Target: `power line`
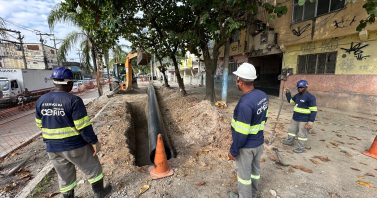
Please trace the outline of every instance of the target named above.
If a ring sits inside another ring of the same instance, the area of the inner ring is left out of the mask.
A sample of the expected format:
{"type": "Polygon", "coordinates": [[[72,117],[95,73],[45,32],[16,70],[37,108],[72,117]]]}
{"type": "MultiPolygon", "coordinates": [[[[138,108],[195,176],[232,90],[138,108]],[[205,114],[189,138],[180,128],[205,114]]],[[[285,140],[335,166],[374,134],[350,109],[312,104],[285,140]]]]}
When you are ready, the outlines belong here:
{"type": "Polygon", "coordinates": [[[29,28],[25,26],[12,22],[3,18],[3,22],[4,20],[5,22],[13,25],[19,28],[29,31],[34,33],[38,32],[42,32],[41,31],[29,28]]]}

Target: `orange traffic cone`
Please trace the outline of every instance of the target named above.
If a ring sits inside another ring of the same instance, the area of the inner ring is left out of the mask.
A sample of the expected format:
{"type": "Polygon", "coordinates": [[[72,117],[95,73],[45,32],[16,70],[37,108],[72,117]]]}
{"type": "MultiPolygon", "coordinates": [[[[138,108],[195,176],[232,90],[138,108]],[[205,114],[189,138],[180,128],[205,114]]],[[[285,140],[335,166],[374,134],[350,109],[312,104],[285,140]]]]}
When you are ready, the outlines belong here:
{"type": "Polygon", "coordinates": [[[154,162],[155,166],[151,168],[150,173],[152,179],[158,179],[170,176],[174,174],[173,171],[174,170],[171,170],[168,164],[163,141],[161,134],[158,134],[157,138],[157,142],[155,155],[154,162]]]}
{"type": "Polygon", "coordinates": [[[373,158],[376,158],[377,160],[377,136],[376,136],[373,143],[372,144],[369,150],[370,151],[365,151],[363,154],[373,158]]]}

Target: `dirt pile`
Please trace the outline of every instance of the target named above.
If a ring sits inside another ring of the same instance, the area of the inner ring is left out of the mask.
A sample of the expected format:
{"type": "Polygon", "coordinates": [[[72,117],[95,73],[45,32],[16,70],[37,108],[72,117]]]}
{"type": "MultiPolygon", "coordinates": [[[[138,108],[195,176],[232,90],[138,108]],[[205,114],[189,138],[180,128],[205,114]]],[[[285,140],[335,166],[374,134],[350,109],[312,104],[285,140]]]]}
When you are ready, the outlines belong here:
{"type": "Polygon", "coordinates": [[[87,104],[86,107],[87,105],[87,110],[89,115],[92,114],[93,114],[93,117],[109,100],[109,98],[105,95],[104,95],[100,97],[95,99],[87,104]]]}
{"type": "Polygon", "coordinates": [[[202,147],[207,146],[218,148],[225,148],[230,145],[231,137],[229,121],[230,120],[223,111],[213,106],[209,101],[205,100],[200,101],[199,97],[203,97],[195,94],[191,94],[182,98],[176,90],[163,87],[157,90],[160,97],[160,102],[163,107],[162,114],[166,117],[165,121],[167,126],[170,130],[172,136],[181,136],[174,141],[179,141],[179,146],[187,146],[194,145],[202,147]]]}

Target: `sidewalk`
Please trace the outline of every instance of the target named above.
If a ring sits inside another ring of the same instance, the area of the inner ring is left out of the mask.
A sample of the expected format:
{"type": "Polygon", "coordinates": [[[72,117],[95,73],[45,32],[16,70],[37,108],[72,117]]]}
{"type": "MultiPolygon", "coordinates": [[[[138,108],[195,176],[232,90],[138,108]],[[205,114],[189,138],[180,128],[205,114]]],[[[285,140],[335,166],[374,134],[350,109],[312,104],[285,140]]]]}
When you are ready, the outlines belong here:
{"type": "MultiPolygon", "coordinates": [[[[27,144],[35,138],[41,134],[39,129],[35,123],[35,111],[34,109],[16,115],[8,118],[0,122],[0,158],[4,157],[16,149],[27,144]]],[[[88,92],[80,95],[80,97],[84,97],[83,101],[85,105],[89,104],[92,101],[99,97],[98,96],[97,89],[93,89],[88,92]]],[[[109,93],[108,87],[104,87],[104,95],[109,93]]]]}

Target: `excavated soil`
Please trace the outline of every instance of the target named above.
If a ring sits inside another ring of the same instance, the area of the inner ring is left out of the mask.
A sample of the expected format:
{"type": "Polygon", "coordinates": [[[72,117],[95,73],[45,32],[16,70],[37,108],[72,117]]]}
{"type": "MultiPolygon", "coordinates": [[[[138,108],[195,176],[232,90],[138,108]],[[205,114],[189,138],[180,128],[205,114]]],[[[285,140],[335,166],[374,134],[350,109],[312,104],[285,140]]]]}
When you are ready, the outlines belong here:
{"type": "MultiPolygon", "coordinates": [[[[146,89],[142,87],[130,93],[109,98],[105,96],[97,99],[88,105],[88,114],[93,118],[102,107],[107,106],[94,122],[94,127],[102,146],[99,157],[104,169],[105,182],[113,184],[114,190],[110,197],[119,198],[148,197],[228,197],[228,191],[236,191],[237,183],[234,162],[226,160],[231,141],[230,122],[233,110],[239,98],[239,93],[229,94],[228,109],[218,109],[209,102],[204,100],[204,88],[194,88],[188,89],[189,96],[182,97],[177,88],[170,88],[160,87],[156,88],[160,109],[168,136],[177,155],[169,161],[169,165],[175,171],[173,176],[159,180],[151,180],[149,174],[148,144],[144,141],[147,136],[147,123],[145,115],[145,110],[147,98],[146,89]]],[[[377,169],[374,159],[363,156],[361,152],[367,149],[375,135],[372,128],[377,122],[373,120],[364,120],[358,117],[344,115],[339,113],[319,111],[315,129],[310,133],[308,144],[313,148],[302,154],[296,154],[292,152],[292,148],[281,144],[281,139],[286,137],[287,129],[292,115],[291,107],[285,103],[275,130],[277,137],[273,145],[279,148],[282,157],[289,166],[281,166],[275,163],[277,160],[271,146],[265,145],[265,150],[261,162],[261,197],[377,197],[376,182],[377,169]]],[[[280,103],[279,98],[270,98],[270,114],[265,131],[266,139],[270,135],[276,122],[276,118],[280,103]]],[[[77,197],[91,197],[92,193],[89,184],[85,181],[85,177],[80,171],[78,177],[80,181],[76,191],[77,197]]],[[[44,185],[52,190],[36,197],[53,197],[57,189],[52,187],[58,185],[56,180],[52,179],[44,185]]],[[[43,153],[43,147],[35,153],[43,153]]],[[[17,154],[22,156],[22,151],[17,154]]]]}

